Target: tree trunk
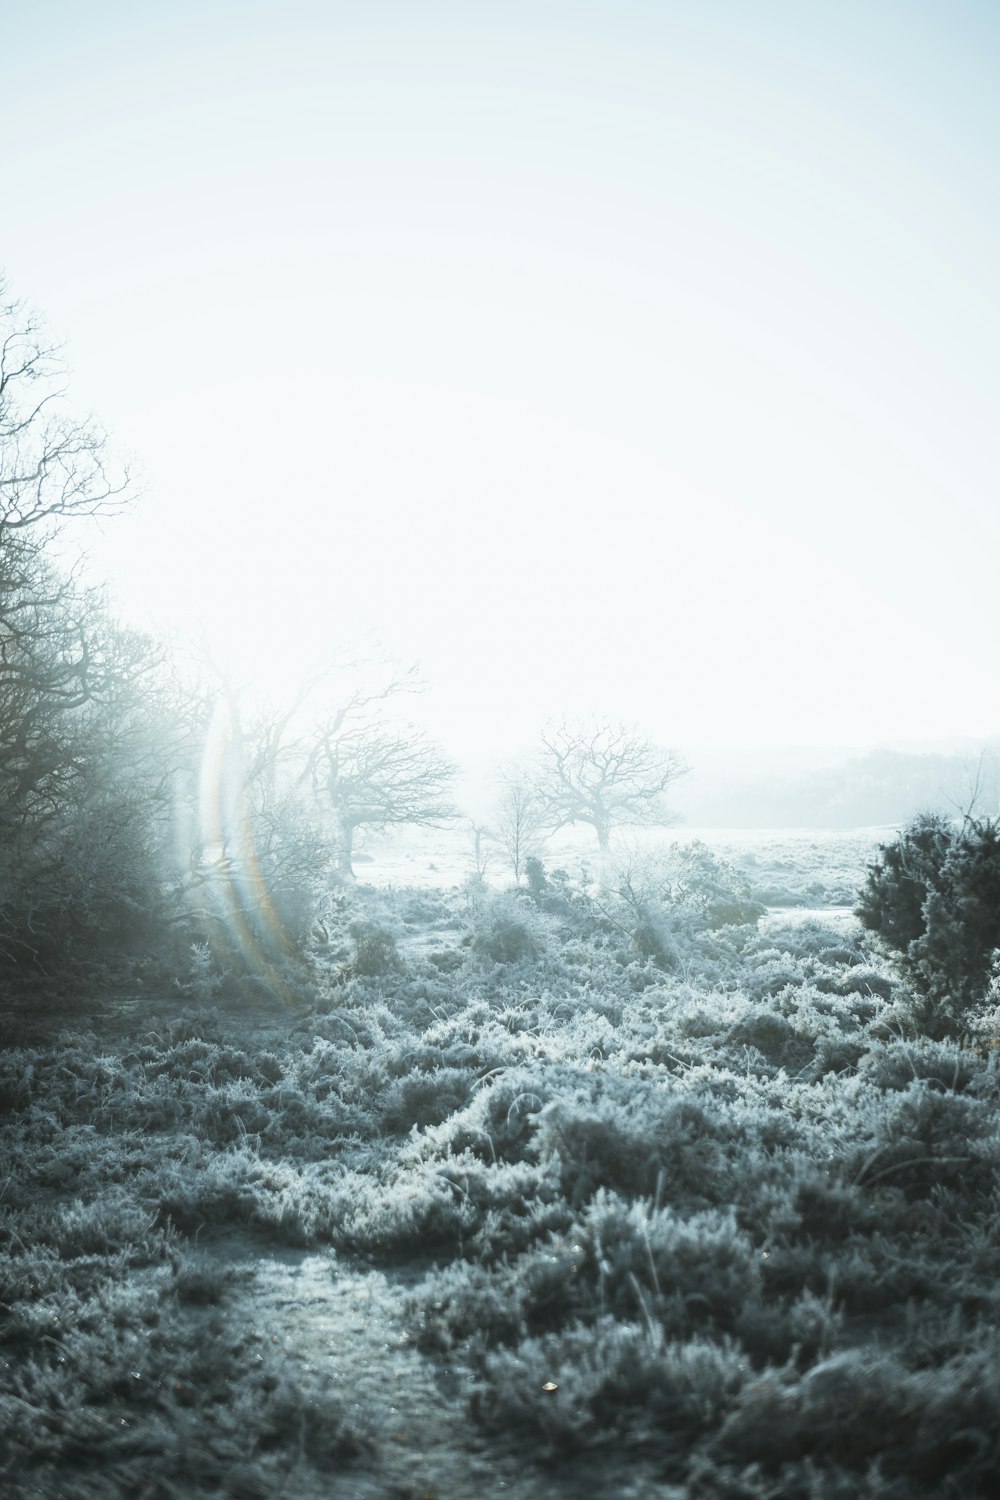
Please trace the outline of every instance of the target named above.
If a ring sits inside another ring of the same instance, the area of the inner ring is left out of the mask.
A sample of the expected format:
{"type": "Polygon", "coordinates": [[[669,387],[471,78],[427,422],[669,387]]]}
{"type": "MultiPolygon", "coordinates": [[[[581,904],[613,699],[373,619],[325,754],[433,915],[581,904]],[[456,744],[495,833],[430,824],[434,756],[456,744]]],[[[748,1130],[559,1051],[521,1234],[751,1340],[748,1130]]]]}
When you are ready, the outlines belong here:
{"type": "Polygon", "coordinates": [[[336,849],[336,867],[338,876],[342,879],[353,881],[355,877],[352,861],[354,826],[347,824],[339,825],[336,849]]]}
{"type": "Polygon", "coordinates": [[[599,873],[598,882],[600,890],[606,893],[612,886],[612,874],[610,852],[610,829],[607,823],[602,820],[595,819],[593,825],[597,835],[599,846],[599,873]]]}

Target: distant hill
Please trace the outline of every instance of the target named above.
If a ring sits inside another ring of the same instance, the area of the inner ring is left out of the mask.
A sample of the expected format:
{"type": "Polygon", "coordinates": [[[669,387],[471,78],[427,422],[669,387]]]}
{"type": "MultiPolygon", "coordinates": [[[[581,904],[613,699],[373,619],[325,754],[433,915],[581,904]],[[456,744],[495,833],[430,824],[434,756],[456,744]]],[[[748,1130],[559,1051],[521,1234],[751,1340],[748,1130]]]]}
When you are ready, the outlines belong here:
{"type": "Polygon", "coordinates": [[[966,752],[937,752],[882,748],[864,752],[782,751],[692,756],[692,775],[676,789],[675,804],[684,821],[701,826],[734,827],[816,827],[845,828],[904,822],[921,810],[965,811],[975,798],[975,811],[984,816],[1000,811],[1000,746],[991,744],[966,752]]]}

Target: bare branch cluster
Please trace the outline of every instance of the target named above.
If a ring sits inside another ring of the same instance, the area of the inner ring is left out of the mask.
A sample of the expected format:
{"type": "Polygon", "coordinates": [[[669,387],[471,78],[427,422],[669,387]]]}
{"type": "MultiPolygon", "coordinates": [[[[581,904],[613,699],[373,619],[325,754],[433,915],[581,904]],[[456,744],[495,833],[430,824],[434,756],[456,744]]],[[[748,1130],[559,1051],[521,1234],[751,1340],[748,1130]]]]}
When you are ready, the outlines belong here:
{"type": "Polygon", "coordinates": [[[375,690],[358,689],[327,718],[316,724],[301,776],[333,817],[338,839],[338,863],[342,873],[350,874],[354,832],[363,826],[378,830],[404,824],[426,827],[442,826],[458,816],[449,794],[456,768],[421,731],[393,723],[382,715],[385,702],[412,686],[404,675],[375,690]]]}
{"type": "Polygon", "coordinates": [[[60,348],[46,339],[40,320],[21,302],[10,300],[0,279],[0,542],[5,534],[82,515],[107,515],[131,499],[132,483],[128,469],[113,459],[106,434],[98,425],[75,414],[65,395],[65,367],[60,348]]]}

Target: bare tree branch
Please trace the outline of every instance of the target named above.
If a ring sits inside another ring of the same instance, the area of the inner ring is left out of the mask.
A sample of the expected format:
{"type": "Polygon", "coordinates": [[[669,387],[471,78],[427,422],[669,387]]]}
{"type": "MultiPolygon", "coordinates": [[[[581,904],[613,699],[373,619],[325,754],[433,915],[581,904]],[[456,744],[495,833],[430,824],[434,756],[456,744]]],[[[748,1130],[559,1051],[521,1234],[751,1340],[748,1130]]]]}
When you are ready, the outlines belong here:
{"type": "Polygon", "coordinates": [[[353,840],[357,828],[365,826],[380,830],[397,825],[442,826],[458,815],[448,795],[456,768],[423,733],[408,726],[395,726],[383,717],[383,704],[398,693],[412,690],[406,676],[378,689],[357,689],[324,721],[316,724],[302,774],[333,818],[338,840],[338,865],[342,875],[351,876],[353,840]]]}
{"type": "Polygon", "coordinates": [[[5,534],[82,515],[103,516],[118,510],[134,496],[133,482],[127,466],[114,461],[106,434],[96,423],[79,418],[70,408],[65,391],[65,369],[61,348],[44,340],[41,322],[23,303],[5,298],[5,284],[0,280],[0,542],[5,534]]]}

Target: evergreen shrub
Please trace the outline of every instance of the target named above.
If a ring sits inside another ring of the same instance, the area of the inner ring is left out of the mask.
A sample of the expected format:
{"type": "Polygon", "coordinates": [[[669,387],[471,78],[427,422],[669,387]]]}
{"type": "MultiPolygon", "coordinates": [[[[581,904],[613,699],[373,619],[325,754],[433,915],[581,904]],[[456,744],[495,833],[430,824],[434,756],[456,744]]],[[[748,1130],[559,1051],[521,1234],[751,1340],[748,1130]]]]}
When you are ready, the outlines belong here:
{"type": "Polygon", "coordinates": [[[1000,946],[1000,820],[966,818],[960,826],[937,814],[922,814],[910,823],[892,844],[882,846],[859,895],[856,913],[863,925],[899,954],[901,964],[914,989],[913,1019],[924,1033],[937,1038],[961,1035],[967,1028],[971,1009],[986,996],[994,953],[1000,946]]]}

